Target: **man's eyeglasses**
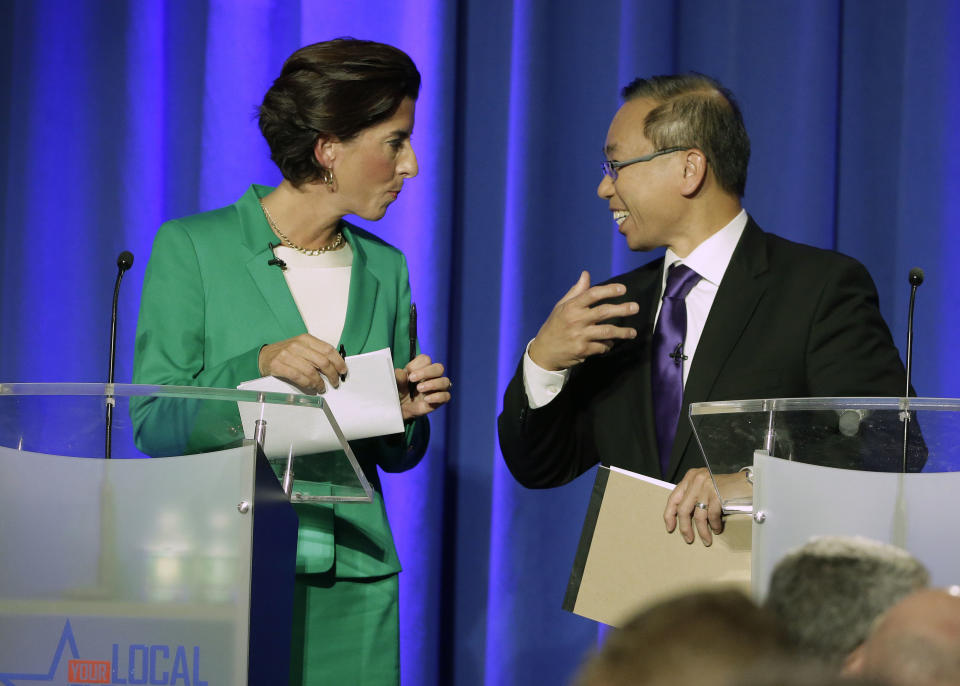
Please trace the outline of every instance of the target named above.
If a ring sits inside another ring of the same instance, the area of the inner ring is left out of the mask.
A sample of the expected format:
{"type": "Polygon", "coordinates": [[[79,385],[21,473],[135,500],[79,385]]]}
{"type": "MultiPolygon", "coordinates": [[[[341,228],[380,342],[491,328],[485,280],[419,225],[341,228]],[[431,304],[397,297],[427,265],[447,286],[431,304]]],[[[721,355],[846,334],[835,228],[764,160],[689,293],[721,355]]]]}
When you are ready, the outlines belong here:
{"type": "Polygon", "coordinates": [[[619,170],[627,166],[637,163],[649,161],[663,155],[679,151],[689,150],[691,148],[683,147],[671,147],[665,149],[659,150],[647,155],[623,161],[618,161],[604,160],[602,163],[602,170],[604,175],[610,177],[612,181],[617,181],[619,170]]]}

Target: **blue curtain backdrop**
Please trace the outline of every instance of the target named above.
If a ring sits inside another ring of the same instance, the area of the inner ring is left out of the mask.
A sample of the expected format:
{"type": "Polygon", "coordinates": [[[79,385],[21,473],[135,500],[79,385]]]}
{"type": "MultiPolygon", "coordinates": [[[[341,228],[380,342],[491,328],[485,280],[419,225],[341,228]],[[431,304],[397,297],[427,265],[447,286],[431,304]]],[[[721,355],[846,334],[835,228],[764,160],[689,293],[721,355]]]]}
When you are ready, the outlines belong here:
{"type": "Polygon", "coordinates": [[[422,170],[384,220],[370,228],[407,253],[425,350],[446,363],[457,385],[455,402],[435,416],[431,452],[415,471],[386,478],[385,492],[402,559],[402,659],[405,684],[564,684],[597,636],[597,625],[559,609],[593,477],[551,491],[528,492],[511,481],[497,449],[495,423],[502,392],[524,347],[554,303],[586,267],[598,280],[649,260],[625,249],[603,202],[595,197],[602,143],[622,86],[637,75],[695,70],[716,76],[738,95],[754,145],[745,205],[762,226],[789,238],[850,253],[865,263],[878,283],[882,309],[903,351],[909,268],[926,268],[916,316],[915,385],[921,395],[960,397],[960,365],[956,361],[960,288],[950,273],[960,261],[960,134],[955,122],[960,103],[960,5],[952,0],[643,1],[445,0],[180,0],[7,0],[0,35],[0,149],[6,162],[0,187],[0,381],[104,381],[115,255],[127,248],[137,256],[121,297],[117,380],[129,381],[139,289],[155,229],[163,220],[232,203],[251,182],[275,183],[278,179],[253,119],[253,111],[287,55],[304,43],[346,35],[392,42],[410,53],[424,74],[414,139],[422,170]]]}

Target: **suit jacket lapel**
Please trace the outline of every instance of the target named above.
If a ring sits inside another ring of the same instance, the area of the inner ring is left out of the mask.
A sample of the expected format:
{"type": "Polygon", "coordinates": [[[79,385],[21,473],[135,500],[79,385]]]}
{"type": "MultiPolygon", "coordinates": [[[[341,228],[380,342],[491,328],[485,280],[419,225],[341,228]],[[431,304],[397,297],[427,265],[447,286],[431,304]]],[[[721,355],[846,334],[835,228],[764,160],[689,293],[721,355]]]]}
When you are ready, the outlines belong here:
{"type": "Polygon", "coordinates": [[[252,186],[235,205],[239,218],[243,242],[252,254],[246,263],[247,270],[260,291],[267,305],[275,316],[281,331],[282,340],[306,333],[307,329],[280,269],[267,263],[274,256],[268,245],[277,240],[265,218],[259,205],[259,199],[271,191],[270,187],[252,186]]]}
{"type": "Polygon", "coordinates": [[[373,310],[375,306],[380,285],[378,278],[371,270],[366,253],[361,242],[345,222],[342,226],[343,232],[353,251],[353,259],[346,320],[340,342],[344,347],[348,355],[358,354],[363,351],[370,332],[373,319],[373,310]]]}
{"type": "Polygon", "coordinates": [[[701,336],[684,390],[682,407],[668,473],[665,478],[673,480],[692,436],[692,431],[688,415],[690,402],[698,402],[707,400],[727,360],[752,316],[766,288],[766,280],[761,276],[768,271],[766,248],[762,232],[750,217],[725,273],[710,311],[701,336]]]}
{"type": "MultiPolygon", "coordinates": [[[[305,333],[307,329],[280,269],[267,263],[273,256],[268,244],[277,241],[259,206],[259,199],[271,191],[270,187],[253,185],[235,205],[239,217],[242,239],[251,254],[245,266],[278,321],[284,339],[305,333]]],[[[361,242],[345,222],[340,225],[353,252],[353,260],[348,298],[347,314],[340,342],[349,354],[357,354],[363,351],[371,329],[373,312],[380,285],[368,262],[368,257],[361,242]]]]}

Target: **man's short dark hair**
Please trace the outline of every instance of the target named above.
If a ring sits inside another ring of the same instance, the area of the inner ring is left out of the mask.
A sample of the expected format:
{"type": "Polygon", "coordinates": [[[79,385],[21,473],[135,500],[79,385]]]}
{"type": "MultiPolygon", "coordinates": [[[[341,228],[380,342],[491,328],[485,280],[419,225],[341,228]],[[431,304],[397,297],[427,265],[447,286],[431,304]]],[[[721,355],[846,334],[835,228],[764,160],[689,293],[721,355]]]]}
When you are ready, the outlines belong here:
{"type": "Polygon", "coordinates": [[[397,48],[382,43],[344,38],[303,46],[287,59],[280,74],[266,94],[259,109],[259,126],[271,150],[271,157],[287,180],[297,186],[322,178],[328,172],[315,160],[314,147],[319,136],[348,141],[365,129],[391,118],[405,98],[417,99],[420,86],[420,74],[409,56],[397,48]]]}
{"type": "Polygon", "coordinates": [[[709,166],[722,189],[739,197],[744,196],[750,152],[750,143],[739,108],[732,93],[715,80],[702,74],[691,73],[679,75],[659,76],[636,79],[623,89],[622,98],[627,101],[639,98],[649,99],[658,104],[646,116],[644,134],[658,150],[672,147],[697,148],[705,154],[709,166]]]}

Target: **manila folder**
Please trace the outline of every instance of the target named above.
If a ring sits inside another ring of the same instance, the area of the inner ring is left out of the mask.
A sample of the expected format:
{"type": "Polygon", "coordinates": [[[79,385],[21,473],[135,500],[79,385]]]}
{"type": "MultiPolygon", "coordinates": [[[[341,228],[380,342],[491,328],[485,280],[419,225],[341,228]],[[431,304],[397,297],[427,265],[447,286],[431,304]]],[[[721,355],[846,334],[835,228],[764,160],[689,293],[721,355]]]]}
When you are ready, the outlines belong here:
{"type": "Polygon", "coordinates": [[[619,469],[600,466],[562,608],[576,614],[614,626],[621,626],[635,613],[654,603],[686,592],[723,587],[734,587],[750,593],[752,518],[747,514],[727,515],[722,535],[715,535],[711,547],[704,546],[697,537],[693,544],[687,544],[676,529],[671,535],[666,533],[662,517],[667,498],[675,485],[619,469]]]}

